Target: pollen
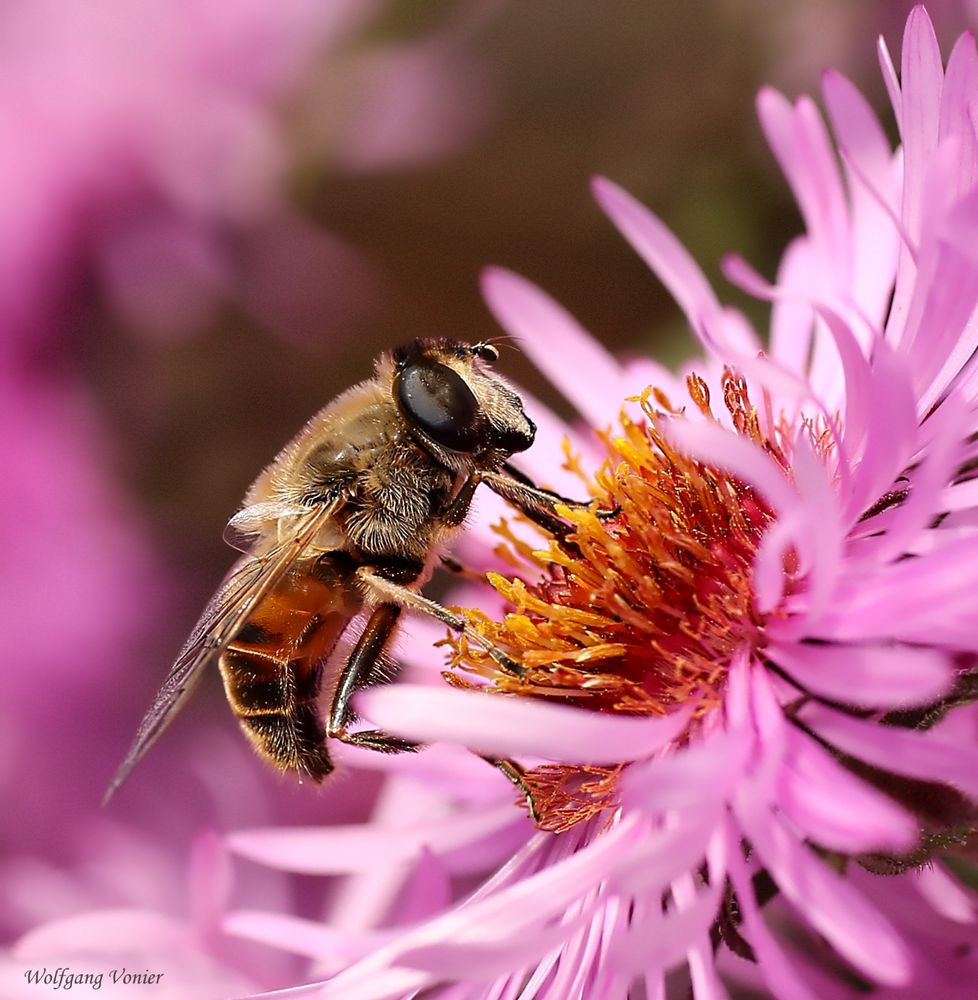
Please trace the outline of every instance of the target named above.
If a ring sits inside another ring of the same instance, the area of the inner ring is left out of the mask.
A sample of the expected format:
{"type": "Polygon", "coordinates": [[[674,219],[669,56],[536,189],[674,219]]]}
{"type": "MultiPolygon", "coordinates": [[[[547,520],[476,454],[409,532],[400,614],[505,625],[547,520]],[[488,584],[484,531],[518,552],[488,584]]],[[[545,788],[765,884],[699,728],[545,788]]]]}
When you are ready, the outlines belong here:
{"type": "MultiPolygon", "coordinates": [[[[660,716],[680,705],[693,704],[693,728],[719,705],[731,657],[739,648],[763,644],[763,620],[752,607],[751,570],[760,539],[773,514],[749,485],[674,450],[660,428],[679,413],[662,393],[651,389],[636,399],[642,415],[634,420],[622,411],[619,430],[599,433],[608,457],[587,487],[595,501],[588,507],[561,506],[557,511],[570,529],[559,537],[542,532],[539,546],[531,543],[507,521],[495,528],[503,539],[497,551],[514,569],[513,574],[487,573],[488,582],[506,600],[509,611],[498,621],[475,609],[461,609],[471,626],[524,667],[522,677],[502,671],[486,652],[453,638],[450,683],[634,716],[660,716]]],[[[620,768],[547,766],[527,772],[526,780],[541,828],[559,831],[614,805],[620,768]]],[[[786,465],[778,431],[766,436],[742,378],[728,369],[722,379],[723,403],[737,432],[764,448],[782,465],[786,465]]],[[[692,404],[710,419],[714,419],[708,386],[693,375],[686,382],[692,404]]],[[[568,467],[582,473],[568,450],[568,467]]]]}

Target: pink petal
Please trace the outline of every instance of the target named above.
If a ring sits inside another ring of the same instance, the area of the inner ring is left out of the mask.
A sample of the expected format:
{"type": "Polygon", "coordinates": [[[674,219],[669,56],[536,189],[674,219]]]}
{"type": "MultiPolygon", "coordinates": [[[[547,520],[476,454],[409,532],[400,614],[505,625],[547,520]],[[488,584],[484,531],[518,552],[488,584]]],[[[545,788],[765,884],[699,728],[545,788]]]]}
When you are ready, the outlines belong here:
{"type": "MultiPolygon", "coordinates": [[[[730,995],[718,976],[715,960],[715,951],[705,928],[689,942],[686,954],[692,992],[694,1000],[730,1000],[730,995]]],[[[680,908],[691,907],[695,905],[694,883],[692,874],[688,873],[675,881],[672,886],[672,892],[677,904],[680,908]]],[[[717,883],[721,883],[723,878],[715,876],[717,883]]]]}
{"type": "Polygon", "coordinates": [[[700,892],[693,891],[681,907],[675,906],[665,914],[659,905],[653,905],[640,915],[636,914],[627,927],[618,931],[608,947],[606,960],[622,973],[633,977],[647,969],[668,969],[677,964],[695,940],[708,932],[716,915],[725,882],[722,875],[700,892]]]}
{"type": "Polygon", "coordinates": [[[902,729],[852,718],[823,706],[811,704],[802,709],[802,717],[822,738],[850,755],[886,771],[928,781],[935,781],[951,785],[974,797],[978,797],[978,746],[943,740],[938,733],[902,729]]]}
{"type": "MultiPolygon", "coordinates": [[[[802,528],[804,521],[803,513],[799,510],[794,510],[780,518],[768,528],[763,536],[755,558],[751,583],[756,610],[762,614],[768,614],[776,609],[781,602],[788,579],[784,570],[784,559],[802,528]]],[[[790,633],[794,631],[794,621],[784,621],[784,628],[790,633]]]]}
{"type": "Polygon", "coordinates": [[[978,918],[975,899],[972,892],[968,890],[939,863],[934,863],[910,873],[910,877],[915,881],[917,890],[934,911],[946,919],[962,924],[974,924],[978,918]]]}
{"type": "Polygon", "coordinates": [[[617,412],[624,397],[642,390],[641,386],[626,386],[619,366],[612,356],[560,305],[530,281],[505,269],[495,267],[484,270],[482,277],[482,293],[496,320],[520,342],[521,348],[548,379],[577,409],[592,426],[603,427],[617,412]],[[580,378],[585,371],[587,379],[580,378]]]}
{"type": "MultiPolygon", "coordinates": [[[[874,573],[871,579],[855,573],[837,588],[833,608],[818,624],[816,637],[836,640],[922,643],[929,646],[956,645],[964,649],[974,649],[978,634],[974,628],[974,594],[978,586],[978,539],[971,537],[950,544],[945,543],[917,558],[898,562],[888,567],[885,574],[874,573]]],[[[775,638],[779,630],[775,621],[768,631],[775,638]]]]}
{"type": "Polygon", "coordinates": [[[953,391],[972,404],[978,396],[978,352],[968,362],[961,367],[959,372],[949,384],[949,392],[953,391]]]}
{"type": "Polygon", "coordinates": [[[978,479],[971,479],[963,482],[947,486],[942,492],[936,502],[934,510],[943,511],[955,511],[966,510],[978,507],[978,479]]]}
{"type": "Polygon", "coordinates": [[[390,924],[412,924],[447,909],[453,899],[450,870],[443,860],[425,848],[414,865],[400,896],[388,916],[390,924]]]}
{"type": "MultiPolygon", "coordinates": [[[[663,283],[686,315],[693,333],[703,339],[703,319],[719,309],[719,303],[702,272],[682,245],[660,220],[634,198],[612,182],[602,178],[595,178],[592,191],[602,208],[622,234],[663,283]]],[[[719,345],[704,343],[708,350],[714,350],[719,345]]]]}
{"type": "Polygon", "coordinates": [[[894,279],[900,243],[900,231],[893,180],[891,149],[885,133],[870,105],[849,80],[830,69],[823,77],[823,92],[830,121],[837,137],[840,151],[847,174],[852,217],[851,228],[853,242],[852,281],[854,301],[874,324],[882,325],[894,279]]]}
{"type": "Polygon", "coordinates": [[[859,382],[850,383],[847,377],[846,393],[859,392],[864,394],[860,412],[865,415],[864,433],[861,460],[854,472],[845,497],[844,519],[854,521],[874,502],[887,491],[909,462],[916,443],[918,428],[916,403],[906,367],[887,343],[880,341],[874,345],[873,364],[865,379],[853,372],[859,382]]]}
{"type": "MultiPolygon", "coordinates": [[[[978,337],[972,317],[978,303],[978,253],[974,247],[978,235],[978,194],[973,192],[949,208],[950,219],[945,233],[937,239],[936,247],[927,246],[917,284],[921,294],[914,296],[907,322],[910,337],[910,358],[913,363],[914,383],[919,396],[918,413],[925,414],[944,393],[947,385],[965,365],[978,345],[978,337]]],[[[950,140],[941,147],[935,162],[935,169],[943,168],[945,177],[954,170],[953,159],[958,144],[950,140]]],[[[943,178],[934,181],[934,187],[945,189],[950,181],[943,178]]]]}
{"type": "Polygon", "coordinates": [[[901,985],[909,979],[911,970],[905,946],[887,920],[867,903],[846,879],[831,869],[809,848],[794,837],[775,814],[768,812],[746,794],[735,803],[735,813],[744,833],[785,896],[832,945],[836,950],[857,968],[876,981],[891,985],[901,985]]]}
{"type": "Polygon", "coordinates": [[[775,996],[800,1000],[822,1000],[812,993],[799,977],[797,968],[786,955],[777,941],[767,928],[757,904],[754,887],[742,854],[740,833],[729,823],[728,872],[735,889],[747,936],[758,958],[758,969],[775,996]]]}
{"type": "MultiPolygon", "coordinates": [[[[274,1000],[284,997],[312,995],[318,1000],[401,1000],[415,997],[434,982],[432,975],[415,970],[395,967],[377,967],[368,957],[363,963],[357,964],[324,982],[274,993],[274,1000]]],[[[261,1000],[256,997],[247,1000],[261,1000]]]]}
{"type": "MultiPolygon", "coordinates": [[[[600,908],[591,920],[574,934],[573,938],[558,949],[558,968],[551,984],[554,995],[571,997],[586,996],[590,991],[598,995],[595,982],[597,968],[604,963],[601,953],[607,942],[608,911],[618,909],[619,899],[602,897],[600,908]]],[[[575,904],[574,910],[568,912],[574,914],[581,904],[575,904]]]]}
{"type": "MultiPolygon", "coordinates": [[[[376,865],[372,869],[348,874],[333,886],[324,915],[333,926],[356,931],[380,926],[387,919],[413,868],[412,864],[376,865]]],[[[450,815],[445,794],[426,783],[420,775],[411,780],[395,780],[384,782],[378,792],[371,818],[376,828],[398,831],[450,815]]],[[[495,845],[498,840],[509,841],[505,827],[501,836],[495,830],[482,840],[495,845]]],[[[446,865],[450,851],[440,856],[446,865]]]]}
{"type": "Polygon", "coordinates": [[[743,356],[754,357],[762,350],[762,346],[753,327],[741,311],[733,307],[726,306],[704,315],[702,321],[703,335],[712,347],[714,355],[725,362],[743,356]]]}
{"type": "MultiPolygon", "coordinates": [[[[923,6],[917,5],[908,17],[903,40],[901,77],[902,89],[897,116],[902,142],[904,183],[901,210],[901,218],[913,248],[919,246],[927,213],[924,208],[924,198],[927,191],[925,175],[939,136],[939,113],[943,74],[941,57],[932,25],[923,6]]],[[[902,344],[910,298],[917,285],[912,249],[901,248],[896,284],[887,329],[888,340],[898,347],[902,344]]],[[[883,63],[885,76],[888,67],[883,63]]]]}
{"type": "Polygon", "coordinates": [[[570,902],[601,882],[605,882],[615,891],[626,893],[661,889],[703,857],[712,822],[695,822],[686,827],[675,826],[665,830],[647,830],[636,824],[621,824],[589,842],[566,858],[498,892],[463,906],[456,913],[445,916],[445,929],[452,927],[451,938],[458,940],[517,935],[537,922],[562,912],[570,902]]]}
{"type": "Polygon", "coordinates": [[[672,419],[660,425],[665,437],[673,447],[705,464],[716,466],[729,472],[758,490],[777,512],[790,510],[797,502],[797,498],[781,467],[765,452],[748,439],[723,429],[710,422],[694,422],[678,419],[672,419]]]}
{"type": "Polygon", "coordinates": [[[739,787],[740,794],[745,794],[744,789],[748,788],[757,801],[769,801],[777,795],[777,788],[787,750],[788,727],[782,706],[775,695],[769,672],[753,659],[745,672],[749,689],[751,722],[756,738],[755,750],[751,770],[739,787]]]}
{"type": "Polygon", "coordinates": [[[482,895],[408,933],[386,948],[379,949],[361,964],[342,973],[330,983],[340,997],[374,996],[355,991],[374,981],[375,969],[397,964],[405,954],[426,955],[437,961],[436,948],[443,948],[445,965],[452,961],[451,948],[472,957],[465,973],[476,981],[484,974],[476,960],[487,957],[487,974],[495,970],[496,955],[495,942],[515,944],[540,954],[552,946],[546,928],[576,901],[605,881],[625,892],[635,872],[650,877],[660,890],[703,854],[702,828],[694,829],[695,848],[689,848],[690,834],[682,828],[647,832],[638,824],[625,820],[574,851],[574,833],[566,835],[571,848],[568,855],[537,872],[494,891],[482,895]]]}
{"type": "Polygon", "coordinates": [[[608,884],[622,895],[636,895],[640,893],[659,894],[676,878],[696,868],[706,853],[710,841],[722,821],[725,803],[715,802],[696,810],[670,815],[670,825],[646,832],[631,851],[627,863],[623,857],[621,866],[608,873],[608,884]]]}
{"type": "Polygon", "coordinates": [[[200,933],[212,932],[219,924],[230,899],[233,886],[233,871],[222,839],[215,831],[208,831],[198,836],[193,846],[190,863],[190,905],[194,923],[200,933]]]}
{"type": "Polygon", "coordinates": [[[842,383],[836,382],[843,389],[844,415],[843,425],[847,451],[853,456],[859,453],[860,445],[866,438],[872,414],[868,388],[872,384],[873,370],[865,360],[861,346],[851,326],[836,311],[816,302],[816,313],[820,322],[817,332],[816,354],[813,360],[812,384],[827,406],[832,406],[832,399],[821,391],[823,384],[832,385],[831,381],[818,375],[816,370],[819,362],[819,346],[832,343],[841,365],[842,383]],[[832,340],[824,336],[826,329],[832,340]]]}
{"type": "Polygon", "coordinates": [[[936,651],[889,644],[877,646],[788,644],[776,642],[767,647],[767,654],[790,674],[804,689],[838,702],[861,707],[885,709],[930,703],[946,691],[953,679],[950,664],[945,656],[936,651]]]}
{"type": "MultiPolygon", "coordinates": [[[[441,855],[440,860],[448,872],[456,878],[468,875],[478,875],[493,870],[510,861],[515,854],[526,845],[531,832],[521,811],[524,805],[520,802],[515,808],[517,815],[510,825],[484,839],[470,842],[441,855]]],[[[515,795],[511,784],[508,790],[507,799],[512,805],[515,795]]]]}
{"type": "Polygon", "coordinates": [[[781,95],[769,88],[763,88],[757,98],[757,111],[766,137],[791,187],[802,214],[823,274],[825,292],[832,295],[842,290],[839,277],[847,272],[849,253],[847,208],[833,150],[820,115],[811,100],[803,96],[794,107],[781,95]]]}
{"type": "Polygon", "coordinates": [[[622,364],[628,384],[643,388],[652,387],[661,389],[675,405],[680,405],[679,401],[686,397],[686,388],[682,381],[671,371],[649,357],[638,356],[634,358],[624,360],[622,364]]]}
{"type": "Polygon", "coordinates": [[[484,982],[521,968],[531,966],[552,949],[565,947],[576,931],[590,920],[598,905],[595,901],[572,919],[562,920],[548,927],[533,928],[532,933],[517,935],[500,940],[484,939],[439,941],[406,949],[399,954],[397,960],[398,965],[433,973],[438,979],[458,979],[484,982]]]}
{"type": "Polygon", "coordinates": [[[928,160],[938,141],[939,112],[944,73],[940,50],[930,18],[922,5],[916,5],[907,19],[903,41],[901,74],[902,98],[900,121],[905,161],[905,179],[902,215],[912,238],[917,241],[921,234],[924,181],[928,160]]]}
{"type": "Polygon", "coordinates": [[[965,194],[974,189],[978,176],[978,144],[971,118],[978,89],[978,57],[976,53],[974,36],[966,32],[958,40],[949,56],[941,99],[939,132],[941,140],[953,136],[959,140],[960,159],[953,173],[955,182],[951,197],[965,194]]]}
{"type": "Polygon", "coordinates": [[[435,817],[428,821],[402,826],[382,826],[374,823],[302,828],[276,827],[233,832],[227,836],[228,847],[234,852],[251,860],[285,871],[321,875],[376,871],[380,867],[405,865],[415,862],[426,849],[439,855],[499,831],[514,821],[514,806],[508,804],[482,809],[472,809],[458,815],[435,817]]]}
{"type": "Polygon", "coordinates": [[[902,97],[899,81],[891,55],[883,37],[879,36],[877,44],[878,59],[881,71],[894,114],[898,128],[902,128],[901,124],[902,118],[902,97]]]}
{"type": "Polygon", "coordinates": [[[323,961],[329,959],[341,960],[345,962],[355,961],[390,940],[394,931],[359,931],[339,930],[326,924],[290,915],[264,911],[238,910],[228,913],[223,919],[222,928],[225,933],[290,953],[323,961]]]}
{"type": "MultiPolygon", "coordinates": [[[[814,316],[810,305],[799,298],[780,296],[774,299],[771,317],[771,356],[790,370],[801,374],[807,370],[813,330],[814,316]]],[[[806,238],[800,237],[791,241],[782,256],[777,279],[778,286],[784,289],[804,287],[803,282],[813,267],[810,244],[806,238]]],[[[723,263],[724,272],[729,275],[732,265],[726,257],[723,263]]],[[[753,278],[751,271],[747,270],[745,275],[753,278]]]]}
{"type": "Polygon", "coordinates": [[[918,842],[919,824],[888,797],[857,778],[834,760],[829,753],[801,732],[787,728],[787,750],[779,781],[778,805],[806,836],[823,847],[849,854],[874,851],[886,851],[898,854],[909,852],[918,842]]]}
{"type": "Polygon", "coordinates": [[[193,949],[193,940],[188,928],[174,919],[152,911],[128,908],[94,911],[56,920],[36,928],[19,939],[12,949],[16,958],[27,959],[54,954],[63,955],[120,955],[128,953],[165,952],[178,952],[193,949]]]}
{"type": "MultiPolygon", "coordinates": [[[[817,400],[813,397],[811,388],[806,377],[794,373],[780,362],[767,357],[763,353],[753,357],[742,355],[731,356],[729,360],[739,373],[747,379],[749,387],[753,390],[755,386],[769,393],[780,405],[783,413],[790,417],[790,409],[799,407],[806,402],[813,402],[819,410],[828,416],[817,400]]],[[[758,413],[763,426],[773,433],[774,429],[763,410],[758,413]]]]}
{"type": "Polygon", "coordinates": [[[637,762],[627,769],[620,782],[622,802],[629,807],[656,815],[672,810],[694,809],[707,800],[724,800],[740,779],[751,749],[747,736],[741,732],[720,732],[716,735],[654,760],[637,762]]]}
{"type": "Polygon", "coordinates": [[[692,705],[660,719],[636,719],[605,715],[561,705],[512,697],[402,684],[364,691],[357,697],[360,714],[384,730],[411,740],[426,742],[447,741],[478,749],[485,754],[504,756],[534,756],[565,763],[596,764],[626,761],[647,757],[676,738],[685,729],[692,705]]]}
{"type": "Polygon", "coordinates": [[[738,649],[732,660],[724,697],[724,714],[729,728],[734,731],[745,729],[752,724],[750,697],[753,677],[749,653],[738,649]]]}
{"type": "Polygon", "coordinates": [[[873,541],[873,559],[880,563],[899,558],[942,510],[938,503],[946,483],[952,481],[963,460],[963,446],[971,424],[961,398],[951,396],[931,415],[928,425],[933,434],[931,445],[910,474],[910,494],[893,513],[887,524],[885,534],[873,541]]]}
{"type": "MultiPolygon", "coordinates": [[[[634,982],[633,977],[617,974],[603,959],[611,941],[628,927],[632,914],[641,911],[641,900],[633,901],[611,896],[606,902],[604,908],[604,917],[596,962],[600,964],[588,981],[588,987],[577,995],[588,996],[588,988],[591,995],[616,1000],[628,1000],[628,995],[634,982]]],[[[646,1000],[665,1000],[660,995],[646,990],[646,1000]]]]}
{"type": "Polygon", "coordinates": [[[891,148],[885,132],[871,106],[851,81],[834,69],[828,69],[822,79],[822,87],[829,118],[837,137],[839,146],[851,162],[860,165],[862,174],[880,191],[884,191],[890,166],[891,148]]]}
{"type": "MultiPolygon", "coordinates": [[[[485,806],[498,803],[512,795],[512,785],[500,772],[471,754],[459,754],[455,748],[448,745],[429,747],[415,754],[381,754],[369,749],[346,744],[336,748],[337,762],[345,768],[348,766],[360,770],[374,770],[391,776],[407,779],[408,784],[415,786],[415,793],[420,786],[433,794],[432,799],[440,799],[441,808],[448,801],[485,806]]],[[[404,810],[397,810],[403,819],[404,810]]]]}
{"type": "MultiPolygon", "coordinates": [[[[808,376],[812,393],[828,412],[841,412],[843,417],[840,422],[847,439],[850,451],[854,450],[851,439],[863,432],[864,426],[863,422],[855,420],[853,414],[857,412],[861,399],[850,395],[848,373],[843,366],[845,358],[839,348],[837,335],[830,327],[823,314],[817,312],[812,353],[808,376]]],[[[856,328],[845,324],[855,346],[862,356],[862,338],[856,336],[856,328]]],[[[814,301],[822,301],[824,296],[814,301]]]]}
{"type": "Polygon", "coordinates": [[[966,743],[978,743],[978,703],[974,702],[958,706],[949,711],[938,721],[934,724],[930,731],[941,739],[947,741],[960,741],[966,743]]]}
{"type": "MultiPolygon", "coordinates": [[[[764,279],[750,263],[740,255],[735,253],[728,253],[723,256],[721,263],[723,273],[727,280],[753,297],[768,301],[793,300],[793,286],[774,286],[764,279]]],[[[807,243],[796,240],[792,245],[795,253],[804,256],[803,251],[809,247],[807,243]]]]}
{"type": "Polygon", "coordinates": [[[814,309],[821,322],[815,329],[815,350],[804,395],[814,397],[825,411],[834,410],[844,401],[846,438],[850,451],[854,450],[865,432],[866,417],[865,386],[870,376],[870,369],[864,358],[862,349],[850,326],[835,312],[825,305],[825,291],[812,284],[810,272],[817,269],[817,262],[810,259],[810,246],[796,243],[795,256],[801,259],[797,268],[793,267],[789,275],[798,279],[797,285],[772,286],[738,255],[727,255],[723,261],[723,271],[730,281],[750,294],[763,300],[785,305],[795,303],[814,309]],[[841,362],[843,381],[838,370],[841,362]],[[826,327],[832,338],[825,336],[826,327]]]}
{"type": "Polygon", "coordinates": [[[793,471],[803,513],[803,520],[793,540],[798,551],[810,565],[807,577],[807,608],[805,614],[797,616],[799,623],[817,621],[829,600],[837,577],[841,569],[844,532],[836,495],[824,465],[816,455],[806,432],[802,430],[793,449],[793,471]]]}

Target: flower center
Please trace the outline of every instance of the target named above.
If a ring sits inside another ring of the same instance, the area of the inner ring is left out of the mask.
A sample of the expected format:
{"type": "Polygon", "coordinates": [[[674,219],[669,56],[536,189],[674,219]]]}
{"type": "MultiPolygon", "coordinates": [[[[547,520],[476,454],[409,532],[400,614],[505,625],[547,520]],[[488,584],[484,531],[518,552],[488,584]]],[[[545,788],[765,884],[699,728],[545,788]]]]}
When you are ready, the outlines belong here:
{"type": "MultiPolygon", "coordinates": [[[[694,723],[719,705],[729,664],[736,649],[760,643],[762,621],[752,605],[751,574],[756,549],[772,515],[754,489],[729,475],[674,451],[659,429],[664,413],[677,413],[662,393],[649,390],[639,399],[646,420],[637,422],[622,414],[620,435],[602,434],[609,456],[589,487],[597,502],[592,508],[560,508],[561,516],[572,526],[565,537],[546,536],[545,548],[537,549],[520,539],[506,522],[497,529],[506,541],[503,552],[522,571],[510,578],[491,572],[486,577],[512,608],[499,622],[472,608],[462,611],[474,628],[527,668],[524,677],[504,673],[479,649],[453,640],[452,665],[489,681],[491,690],[632,715],[662,715],[681,703],[695,702],[694,723]]],[[[559,831],[613,804],[618,768],[575,768],[548,766],[528,773],[541,826],[559,831]]],[[[727,370],[722,381],[724,403],[738,432],[751,438],[785,465],[782,449],[763,434],[742,378],[727,370]]],[[[712,420],[708,386],[693,375],[687,381],[692,402],[712,420]]],[[[470,686],[458,673],[445,675],[453,685],[470,686]]]]}

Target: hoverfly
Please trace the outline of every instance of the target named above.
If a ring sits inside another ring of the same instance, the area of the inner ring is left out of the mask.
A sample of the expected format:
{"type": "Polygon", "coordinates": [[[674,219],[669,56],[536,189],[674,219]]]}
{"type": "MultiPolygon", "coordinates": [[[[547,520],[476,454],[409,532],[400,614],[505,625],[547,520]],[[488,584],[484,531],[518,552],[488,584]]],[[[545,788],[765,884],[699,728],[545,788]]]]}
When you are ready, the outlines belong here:
{"type": "MultiPolygon", "coordinates": [[[[447,545],[461,529],[477,486],[482,482],[535,521],[558,533],[567,526],[556,515],[556,504],[581,505],[537,487],[510,466],[507,459],[532,445],[536,429],[517,394],[490,369],[499,352],[490,344],[426,338],[379,356],[373,377],[349,389],[320,411],[257,478],[224,536],[243,553],[214,596],[162,684],[105,796],[107,801],[183,706],[208,663],[217,660],[228,701],[253,747],[275,767],[321,782],[333,769],[326,739],[334,739],[384,752],[416,750],[415,746],[381,731],[353,731],[352,695],[379,678],[381,659],[405,607],[429,615],[484,648],[504,670],[521,674],[523,668],[470,628],[463,619],[420,593],[447,545]],[[324,670],[351,620],[366,608],[370,616],[341,669],[325,721],[318,705],[324,670]]],[[[520,770],[513,762],[491,760],[521,789],[520,770]]]]}

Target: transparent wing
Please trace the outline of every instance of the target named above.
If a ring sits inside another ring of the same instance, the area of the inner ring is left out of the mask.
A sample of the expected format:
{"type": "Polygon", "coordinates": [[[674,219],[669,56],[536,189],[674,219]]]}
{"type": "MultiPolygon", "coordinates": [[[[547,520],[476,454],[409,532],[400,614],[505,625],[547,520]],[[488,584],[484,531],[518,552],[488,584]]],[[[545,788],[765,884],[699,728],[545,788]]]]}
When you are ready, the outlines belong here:
{"type": "Polygon", "coordinates": [[[260,544],[261,538],[267,536],[273,522],[278,522],[286,518],[300,519],[308,513],[309,508],[277,501],[256,503],[240,510],[231,518],[224,530],[223,539],[230,547],[247,554],[253,554],[256,544],[260,544]]]}
{"type": "Polygon", "coordinates": [[[202,616],[170,670],[152,704],[142,720],[129,750],[107,790],[103,800],[103,806],[125,780],[135,766],[170,723],[192,693],[205,667],[225,649],[259,604],[310,546],[316,535],[338,508],[339,500],[307,513],[297,521],[291,533],[267,552],[259,555],[246,555],[239,559],[207,606],[202,616]]]}

